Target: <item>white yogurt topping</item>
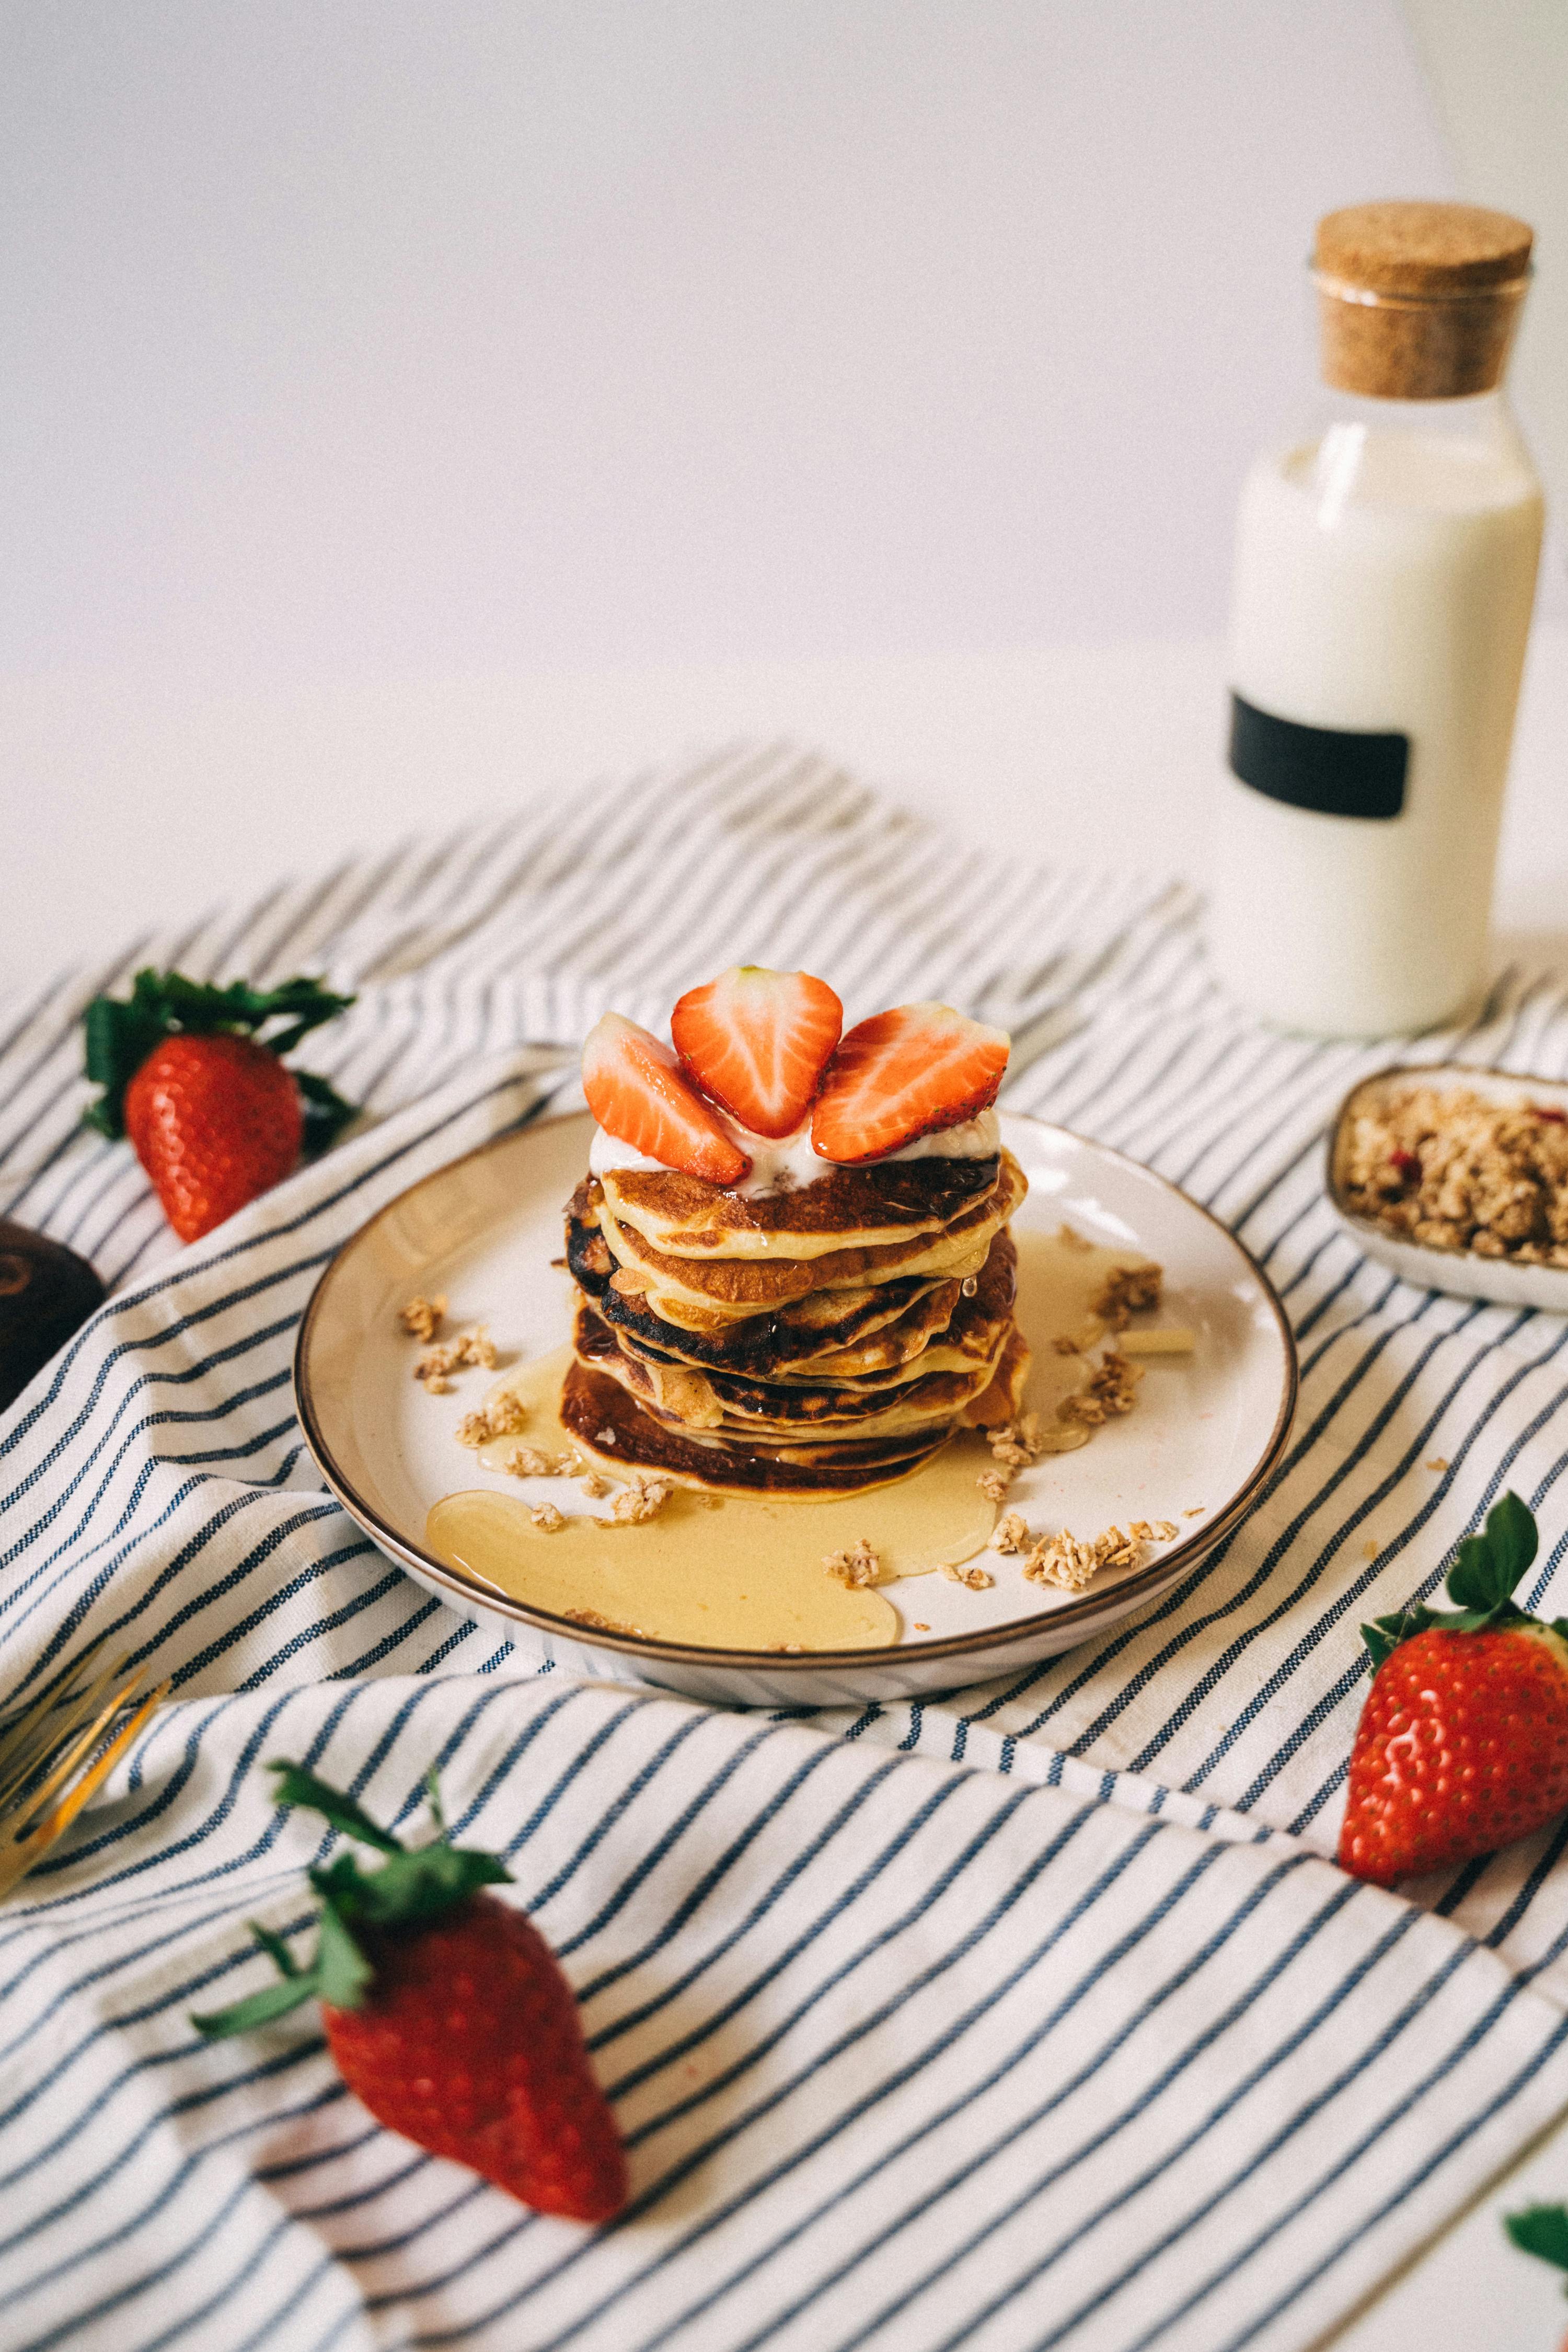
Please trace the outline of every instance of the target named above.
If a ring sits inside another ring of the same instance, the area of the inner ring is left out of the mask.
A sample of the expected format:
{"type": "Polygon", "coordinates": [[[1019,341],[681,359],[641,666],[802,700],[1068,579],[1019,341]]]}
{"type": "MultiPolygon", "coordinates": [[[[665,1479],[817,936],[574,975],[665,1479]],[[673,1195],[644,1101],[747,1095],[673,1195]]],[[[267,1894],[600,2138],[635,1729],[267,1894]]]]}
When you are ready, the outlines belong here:
{"type": "MultiPolygon", "coordinates": [[[[754,1197],[786,1186],[800,1187],[833,1171],[838,1164],[822,1158],[812,1148],[809,1121],[787,1138],[774,1139],[754,1135],[715,1109],[717,1123],[752,1160],[750,1174],[732,1189],[743,1197],[754,1197]]],[[[858,1164],[870,1167],[926,1158],[974,1159],[994,1156],[1001,1149],[998,1113],[992,1107],[963,1124],[924,1135],[876,1160],[858,1164]]],[[[596,1128],[590,1150],[590,1171],[596,1177],[616,1171],[657,1171],[665,1164],[596,1128]]]]}

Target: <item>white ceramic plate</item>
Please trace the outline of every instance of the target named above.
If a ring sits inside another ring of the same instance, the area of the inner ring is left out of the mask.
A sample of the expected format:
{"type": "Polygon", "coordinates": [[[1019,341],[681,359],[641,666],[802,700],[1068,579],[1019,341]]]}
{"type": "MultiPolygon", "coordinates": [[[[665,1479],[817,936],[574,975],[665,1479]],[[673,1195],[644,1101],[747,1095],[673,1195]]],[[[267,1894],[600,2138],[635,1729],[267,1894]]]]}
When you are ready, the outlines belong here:
{"type": "Polygon", "coordinates": [[[1474,1066],[1446,1065],[1388,1067],[1359,1082],[1342,1101],[1331,1129],[1328,1155],[1328,1192],[1332,1208],[1359,1247],[1412,1285],[1509,1306],[1568,1315],[1568,1269],[1489,1258],[1466,1250],[1443,1249],[1395,1236],[1376,1223],[1348,1207],[1344,1181],[1352,1119],[1382,1096],[1417,1085],[1444,1093],[1470,1092],[1510,1108],[1532,1104],[1568,1112],[1568,1083],[1474,1066]]]}
{"type": "Polygon", "coordinates": [[[1150,1361],[1133,1412],[1106,1424],[1079,1451],[1045,1457],[1016,1481],[1007,1500],[1037,1528],[1068,1527],[1082,1538],[1135,1519],[1175,1521],[1181,1534],[1139,1569],[1104,1572],[1080,1594],[1022,1582],[1017,1560],[984,1555],[996,1584],[978,1592],[930,1575],[882,1587],[906,1628],[898,1646],[795,1655],[690,1648],[591,1629],[527,1606],[440,1562],[424,1543],[427,1511],[444,1494],[486,1483],[517,1494],[516,1481],[489,1475],[454,1443],[455,1423],[478,1402],[485,1378],[472,1373],[451,1394],[431,1399],[414,1381],[396,1310],[414,1295],[447,1294],[452,1324],[487,1322],[508,1361],[553,1350],[570,1335],[571,1283],[551,1262],[563,1254],[563,1208],[585,1169],[592,1121],[569,1114],[494,1140],[416,1185],[363,1227],[322,1275],[301,1325],[294,1367],[300,1426],[328,1486],[376,1544],[429,1590],[483,1623],[586,1675],[634,1679],[719,1702],[818,1704],[957,1687],[1041,1659],[1101,1632],[1186,1574],[1244,1515],[1284,1449],[1296,1397],[1296,1359],[1290,1330],[1272,1287],[1229,1232],[1164,1181],[1103,1147],[1018,1115],[1004,1115],[1003,1133],[1031,1184],[1014,1229],[1054,1234],[1064,1221],[1103,1245],[1142,1252],[1166,1269],[1162,1321],[1194,1330],[1194,1352],[1150,1361]]]}

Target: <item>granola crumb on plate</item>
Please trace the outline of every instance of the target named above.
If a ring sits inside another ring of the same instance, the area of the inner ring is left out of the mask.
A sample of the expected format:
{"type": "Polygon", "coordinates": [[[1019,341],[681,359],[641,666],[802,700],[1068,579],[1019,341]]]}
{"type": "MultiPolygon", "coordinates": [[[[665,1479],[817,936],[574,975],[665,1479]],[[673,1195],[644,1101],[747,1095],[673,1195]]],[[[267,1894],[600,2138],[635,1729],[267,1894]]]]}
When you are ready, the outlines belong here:
{"type": "Polygon", "coordinates": [[[1115,1331],[1125,1331],[1131,1314],[1153,1307],[1160,1304],[1163,1270],[1157,1265],[1151,1264],[1136,1267],[1115,1267],[1108,1275],[1103,1290],[1094,1303],[1094,1310],[1115,1331]]]}
{"type": "Polygon", "coordinates": [[[848,1549],[825,1556],[823,1564],[829,1575],[851,1589],[868,1586],[877,1580],[880,1566],[879,1554],[866,1538],[860,1538],[848,1549]]]}
{"type": "Polygon", "coordinates": [[[1114,1525],[1091,1539],[1079,1539],[1068,1528],[1038,1539],[1030,1553],[1022,1570],[1026,1580],[1054,1585],[1074,1592],[1085,1589],[1102,1568],[1131,1568],[1141,1564],[1144,1547],[1142,1539],[1114,1525]]]}
{"type": "Polygon", "coordinates": [[[635,1483],[616,1496],[612,1506],[608,1524],[622,1526],[646,1523],[659,1515],[674,1490],[673,1481],[661,1477],[639,1476],[635,1483]]]}

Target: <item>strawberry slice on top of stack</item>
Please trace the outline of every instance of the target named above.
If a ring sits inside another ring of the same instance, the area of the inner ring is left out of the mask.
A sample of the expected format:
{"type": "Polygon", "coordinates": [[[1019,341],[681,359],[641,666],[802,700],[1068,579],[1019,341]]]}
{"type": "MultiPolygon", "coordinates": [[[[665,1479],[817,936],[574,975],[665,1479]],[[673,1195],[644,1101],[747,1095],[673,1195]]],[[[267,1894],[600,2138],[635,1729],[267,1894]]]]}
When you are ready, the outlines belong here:
{"type": "Polygon", "coordinates": [[[671,1034],[682,1065],[696,1087],[753,1134],[779,1139],[796,1131],[809,1109],[842,1034],[843,1007],[828,984],[805,972],[779,973],[761,967],[736,967],[679,998],[671,1014],[671,1034]]]}
{"type": "Polygon", "coordinates": [[[722,1122],[726,1119],[747,1138],[778,1140],[795,1136],[808,1120],[815,1157],[830,1165],[867,1165],[925,1137],[967,1124],[994,1103],[1010,1055],[1007,1034],[936,1003],[911,1003],[874,1015],[843,1035],[841,1002],[827,983],[807,973],[736,967],[679,998],[670,1017],[674,1049],[616,1013],[605,1013],[591,1034],[582,1057],[584,1090],[600,1128],[663,1165],[721,1185],[740,1183],[749,1172],[750,1155],[722,1122]]]}
{"type": "Polygon", "coordinates": [[[587,1450],[713,1487],[816,1493],[848,1491],[916,1468],[965,1418],[1014,1419],[1028,1359],[1012,1316],[1015,1255],[1006,1223],[1026,1187],[1003,1144],[994,1106],[1009,1058],[1006,1034],[940,1003],[912,1003],[876,1014],[845,1032],[839,996],[816,974],[739,965],[682,995],[672,1010],[669,1045],[615,1012],[601,1017],[583,1053],[584,1090],[597,1124],[587,1179],[569,1210],[568,1261],[584,1294],[563,1412],[587,1450]]]}

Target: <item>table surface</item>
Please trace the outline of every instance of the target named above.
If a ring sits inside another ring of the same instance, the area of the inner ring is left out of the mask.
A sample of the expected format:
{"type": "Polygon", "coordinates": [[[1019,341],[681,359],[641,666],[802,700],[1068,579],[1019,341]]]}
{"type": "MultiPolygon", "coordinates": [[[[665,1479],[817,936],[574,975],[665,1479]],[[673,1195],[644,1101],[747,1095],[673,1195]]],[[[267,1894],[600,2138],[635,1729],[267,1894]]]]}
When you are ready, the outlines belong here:
{"type": "MultiPolygon", "coordinates": [[[[1203,877],[1209,790],[1220,762],[1226,715],[1224,645],[1197,639],[702,667],[279,681],[268,686],[140,672],[68,672],[0,680],[0,813],[8,873],[22,881],[0,929],[0,987],[107,949],[282,876],[320,868],[374,842],[448,828],[485,811],[570,797],[586,779],[739,739],[784,739],[820,750],[908,803],[1067,865],[1136,866],[1203,877]]],[[[1538,628],[1527,670],[1500,861],[1498,913],[1507,945],[1522,933],[1568,936],[1568,624],[1538,628]]]]}
{"type": "MultiPolygon", "coordinates": [[[[1203,880],[1208,792],[1219,762],[1225,709],[1225,648],[1209,638],[715,667],[276,682],[268,688],[139,673],[80,673],[8,680],[0,690],[0,820],[17,890],[0,939],[0,989],[97,954],[268,880],[323,866],[368,842],[447,829],[489,809],[567,800],[585,779],[709,744],[783,738],[821,751],[910,805],[1063,864],[1165,870],[1203,880]]],[[[1559,2352],[1568,2320],[1558,2275],[1508,2247],[1500,2216],[1527,2202],[1568,2197],[1568,2123],[1553,2133],[1333,2338],[1337,2352],[1458,2352],[1507,2344],[1511,2352],[1559,2352]]],[[[1537,627],[1521,703],[1497,893],[1498,955],[1568,953],[1568,626],[1537,627]]]]}

